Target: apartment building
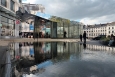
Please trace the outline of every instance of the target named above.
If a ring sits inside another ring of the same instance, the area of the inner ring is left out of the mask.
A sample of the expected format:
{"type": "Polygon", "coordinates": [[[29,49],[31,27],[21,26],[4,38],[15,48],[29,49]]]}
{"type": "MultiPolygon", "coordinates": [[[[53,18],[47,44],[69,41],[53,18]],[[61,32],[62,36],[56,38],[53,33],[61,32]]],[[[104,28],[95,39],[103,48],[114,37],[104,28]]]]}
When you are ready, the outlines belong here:
{"type": "Polygon", "coordinates": [[[115,37],[115,22],[110,22],[112,23],[107,23],[107,29],[106,27],[107,35],[109,35],[113,34],[115,37]]]}
{"type": "Polygon", "coordinates": [[[82,30],[86,31],[87,35],[88,38],[92,38],[97,36],[102,35],[110,36],[111,34],[115,35],[115,30],[114,32],[115,26],[115,22],[110,22],[112,23],[101,24],[89,25],[85,25],[84,29],[82,30]]]}
{"type": "Polygon", "coordinates": [[[20,23],[16,17],[16,11],[18,11],[19,10],[21,6],[21,2],[23,1],[19,0],[0,0],[0,34],[1,38],[3,36],[18,36],[19,30],[19,25],[20,23]]]}
{"type": "Polygon", "coordinates": [[[24,10],[26,10],[27,13],[28,11],[28,13],[36,15],[37,12],[45,13],[45,7],[41,4],[32,4],[28,3],[30,4],[23,3],[22,5],[24,10]]]}

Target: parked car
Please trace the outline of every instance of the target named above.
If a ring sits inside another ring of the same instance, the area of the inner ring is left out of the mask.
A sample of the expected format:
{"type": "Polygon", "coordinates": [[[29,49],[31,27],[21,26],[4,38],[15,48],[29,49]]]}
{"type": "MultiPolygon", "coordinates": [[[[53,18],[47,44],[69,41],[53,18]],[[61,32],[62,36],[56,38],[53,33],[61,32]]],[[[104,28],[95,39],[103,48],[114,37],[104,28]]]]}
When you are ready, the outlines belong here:
{"type": "Polygon", "coordinates": [[[91,39],[94,40],[100,40],[102,38],[106,38],[106,35],[100,35],[91,39]]]}

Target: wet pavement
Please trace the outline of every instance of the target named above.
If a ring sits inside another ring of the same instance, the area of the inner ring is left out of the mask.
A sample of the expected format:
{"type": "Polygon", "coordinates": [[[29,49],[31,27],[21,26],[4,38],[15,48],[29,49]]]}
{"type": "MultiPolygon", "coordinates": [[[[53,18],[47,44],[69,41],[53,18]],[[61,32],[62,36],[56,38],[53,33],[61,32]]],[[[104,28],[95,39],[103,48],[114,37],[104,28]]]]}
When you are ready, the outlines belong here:
{"type": "Polygon", "coordinates": [[[10,56],[9,52],[8,51],[8,46],[0,46],[0,77],[9,77],[6,75],[11,75],[9,74],[10,70],[10,67],[9,66],[11,65],[9,56],[10,56]]]}
{"type": "Polygon", "coordinates": [[[115,77],[115,47],[110,47],[104,46],[97,44],[92,44],[97,42],[94,41],[92,42],[87,42],[87,44],[84,44],[75,42],[37,42],[31,43],[33,42],[26,43],[28,42],[16,43],[12,43],[9,48],[11,58],[12,66],[12,77],[21,77],[19,76],[26,77],[115,77]]]}

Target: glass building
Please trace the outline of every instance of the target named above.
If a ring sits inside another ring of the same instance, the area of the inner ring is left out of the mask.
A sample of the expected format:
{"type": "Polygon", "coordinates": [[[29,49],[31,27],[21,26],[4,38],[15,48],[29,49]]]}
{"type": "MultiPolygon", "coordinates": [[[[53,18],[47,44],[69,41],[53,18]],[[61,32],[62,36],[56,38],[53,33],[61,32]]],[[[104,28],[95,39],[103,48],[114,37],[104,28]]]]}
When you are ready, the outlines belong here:
{"type": "Polygon", "coordinates": [[[30,14],[26,14],[23,16],[23,20],[29,23],[30,25],[32,21],[33,23],[34,21],[34,28],[31,29],[35,29],[33,31],[33,38],[79,38],[79,35],[82,34],[83,26],[83,24],[79,22],[74,21],[70,21],[70,20],[54,16],[49,19],[47,19],[34,15],[30,14]]]}
{"type": "Polygon", "coordinates": [[[46,19],[36,16],[35,18],[34,31],[36,37],[38,35],[37,39],[38,38],[47,38],[47,35],[50,36],[48,38],[79,38],[79,35],[82,34],[83,26],[83,24],[75,21],[70,21],[70,20],[58,17],[53,17],[49,19],[51,20],[46,19]],[[66,32],[66,37],[64,37],[64,32],[66,32]]]}

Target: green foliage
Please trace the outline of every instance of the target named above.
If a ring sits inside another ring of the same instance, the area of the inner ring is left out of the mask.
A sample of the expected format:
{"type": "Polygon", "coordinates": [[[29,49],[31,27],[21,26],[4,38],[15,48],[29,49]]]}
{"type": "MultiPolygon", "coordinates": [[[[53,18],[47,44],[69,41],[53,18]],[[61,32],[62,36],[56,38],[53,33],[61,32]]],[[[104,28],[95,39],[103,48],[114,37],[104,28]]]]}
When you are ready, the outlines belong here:
{"type": "Polygon", "coordinates": [[[100,40],[105,41],[109,41],[111,39],[107,37],[108,38],[103,38],[100,40]]]}

